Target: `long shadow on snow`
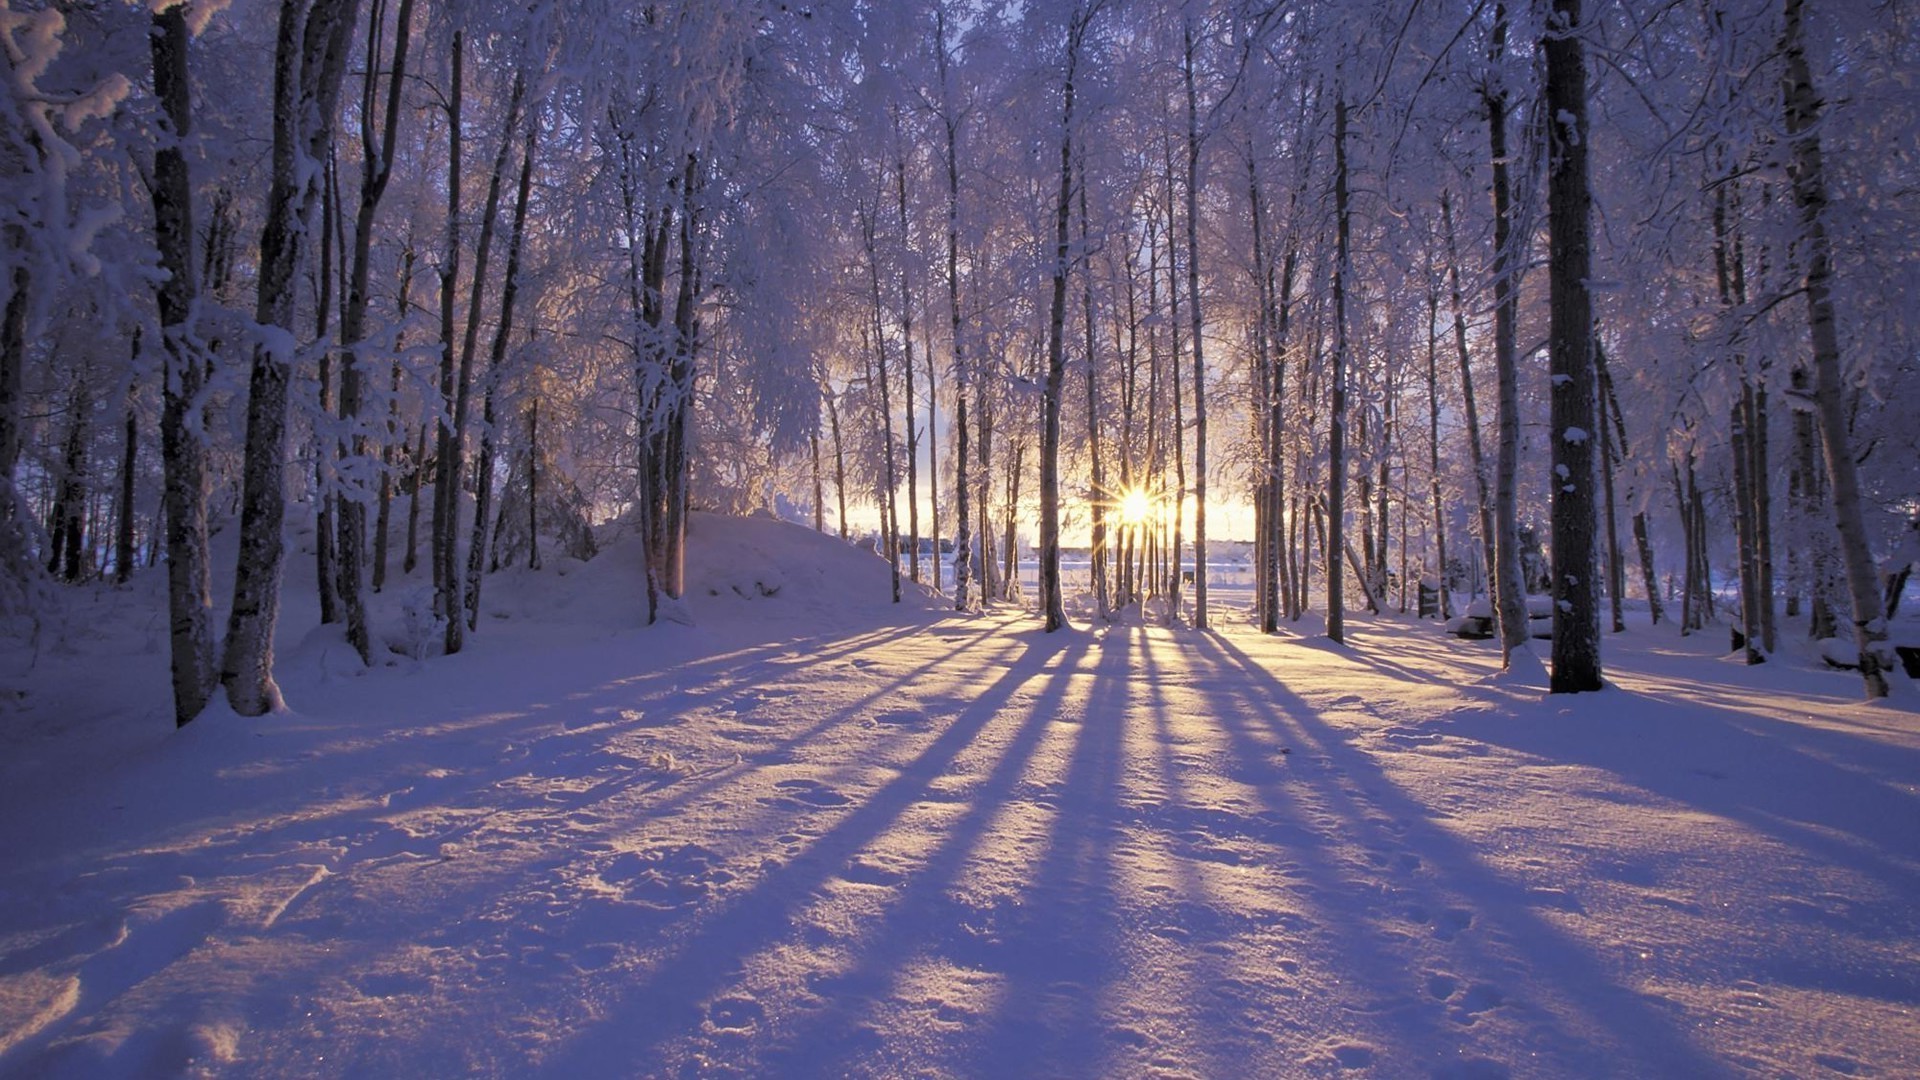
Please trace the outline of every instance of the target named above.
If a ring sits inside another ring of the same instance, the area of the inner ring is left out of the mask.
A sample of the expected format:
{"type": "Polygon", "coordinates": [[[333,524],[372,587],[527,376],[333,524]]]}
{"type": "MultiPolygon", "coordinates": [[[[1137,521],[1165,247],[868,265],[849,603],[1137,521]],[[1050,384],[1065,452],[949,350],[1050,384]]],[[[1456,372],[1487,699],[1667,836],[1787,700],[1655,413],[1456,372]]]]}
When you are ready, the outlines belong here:
{"type": "MultiPolygon", "coordinates": [[[[711,1036],[697,1035],[707,1017],[702,1007],[734,981],[747,960],[785,939],[794,929],[798,913],[829,880],[843,873],[854,858],[895,825],[996,718],[1015,692],[1030,681],[1049,659],[1085,650],[1085,640],[1077,637],[1028,639],[1027,651],[973,701],[896,776],[850,809],[790,862],[773,866],[749,887],[723,897],[713,912],[701,914],[650,970],[613,988],[605,1017],[542,1063],[542,1074],[571,1077],[608,1061],[631,1061],[641,1068],[658,1068],[673,1041],[691,1036],[712,1044],[711,1036]]],[[[1013,786],[1049,719],[1037,701],[994,769],[967,819],[974,832],[951,835],[935,857],[957,866],[963,854],[976,846],[991,793],[1013,786]]],[[[721,1057],[765,1049],[731,1043],[701,1047],[721,1057]]],[[[836,1046],[813,1042],[805,1052],[839,1055],[868,1048],[836,1046]]],[[[794,1054],[786,1064],[798,1072],[821,1060],[794,1054]]]]}
{"type": "MultiPolygon", "coordinates": [[[[1895,746],[1869,734],[1854,735],[1736,709],[1611,689],[1583,705],[1577,720],[1557,723],[1493,713],[1459,713],[1448,722],[1447,733],[1510,749],[1548,763],[1578,765],[1605,771],[1656,799],[1740,824],[1797,852],[1813,867],[1836,866],[1871,881],[1880,898],[1850,897],[1849,930],[1909,942],[1920,938],[1920,844],[1920,799],[1911,784],[1920,773],[1920,752],[1895,746]],[[1571,724],[1605,725],[1593,738],[1583,738],[1571,724]]],[[[1749,958],[1765,974],[1791,984],[1879,998],[1903,1007],[1920,1004],[1920,962],[1881,955],[1877,973],[1812,949],[1749,958]]],[[[1765,912],[1748,912],[1748,919],[1765,918],[1765,912]]]]}
{"type": "MultiPolygon", "coordinates": [[[[1562,1016],[1543,1016],[1546,1045],[1538,1048],[1571,1067],[1606,1069],[1616,1075],[1683,1075],[1701,1077],[1727,1075],[1727,1067],[1702,1053],[1667,1017],[1615,980],[1588,951],[1528,908],[1525,890],[1487,867],[1467,844],[1431,822],[1432,808],[1415,801],[1394,784],[1368,755],[1350,745],[1348,733],[1321,720],[1316,710],[1228,639],[1208,634],[1197,641],[1197,652],[1227,678],[1259,687],[1272,707],[1260,710],[1263,722],[1280,738],[1305,745],[1358,786],[1345,791],[1333,781],[1316,785],[1330,806],[1345,819],[1342,828],[1383,848],[1403,846],[1431,855],[1431,865],[1441,884],[1479,907],[1479,930],[1502,935],[1513,956],[1509,962],[1489,954],[1480,962],[1503,967],[1517,965],[1516,978],[1555,997],[1598,1029],[1599,1046],[1562,1016]]],[[[1405,988],[1381,987],[1389,995],[1414,995],[1412,972],[1405,988]]],[[[1406,1031],[1416,1045],[1426,1040],[1427,1032],[1406,1031]]]]}

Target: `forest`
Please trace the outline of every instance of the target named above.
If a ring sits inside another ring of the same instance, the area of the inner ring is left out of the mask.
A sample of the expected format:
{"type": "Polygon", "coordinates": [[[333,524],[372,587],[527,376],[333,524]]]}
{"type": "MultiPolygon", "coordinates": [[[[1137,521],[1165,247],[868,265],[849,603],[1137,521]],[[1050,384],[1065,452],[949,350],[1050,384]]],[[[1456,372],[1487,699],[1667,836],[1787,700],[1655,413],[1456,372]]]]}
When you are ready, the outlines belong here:
{"type": "Polygon", "coordinates": [[[300,574],[366,665],[386,647],[369,625],[369,596],[402,590],[443,656],[486,631],[481,597],[498,568],[590,557],[609,534],[640,537],[634,622],[673,617],[685,594],[689,513],[771,511],[890,554],[893,597],[921,582],[959,611],[1031,601],[1050,630],[1068,625],[1063,546],[1086,553],[1085,611],[1209,625],[1209,540],[1251,543],[1254,621],[1269,632],[1312,613],[1339,642],[1347,612],[1428,605],[1442,619],[1483,598],[1505,657],[1530,649],[1528,594],[1551,595],[1553,690],[1599,689],[1602,645],[1630,603],[1694,632],[1732,623],[1743,659],[1761,663],[1790,631],[1828,639],[1880,697],[1897,662],[1886,634],[1920,545],[1920,91],[1920,9],[1894,0],[1398,0],[652,0],[280,0],[3,0],[0,123],[0,618],[23,635],[73,587],[164,572],[173,717],[184,726],[218,698],[248,717],[280,707],[273,643],[284,580],[300,574]],[[1017,561],[1032,547],[1039,594],[1022,596],[1017,561]],[[286,541],[295,521],[312,525],[311,549],[286,541]]]}

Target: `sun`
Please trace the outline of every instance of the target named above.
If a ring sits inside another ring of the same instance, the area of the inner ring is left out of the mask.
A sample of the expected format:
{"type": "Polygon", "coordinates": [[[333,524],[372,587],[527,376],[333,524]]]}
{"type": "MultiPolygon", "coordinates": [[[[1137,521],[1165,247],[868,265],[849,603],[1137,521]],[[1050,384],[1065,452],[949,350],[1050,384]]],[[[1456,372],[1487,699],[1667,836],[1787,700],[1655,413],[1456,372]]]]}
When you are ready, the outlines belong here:
{"type": "Polygon", "coordinates": [[[1138,526],[1147,523],[1153,514],[1154,500],[1146,491],[1138,488],[1131,488],[1122,493],[1116,504],[1116,512],[1121,524],[1128,526],[1138,526]]]}

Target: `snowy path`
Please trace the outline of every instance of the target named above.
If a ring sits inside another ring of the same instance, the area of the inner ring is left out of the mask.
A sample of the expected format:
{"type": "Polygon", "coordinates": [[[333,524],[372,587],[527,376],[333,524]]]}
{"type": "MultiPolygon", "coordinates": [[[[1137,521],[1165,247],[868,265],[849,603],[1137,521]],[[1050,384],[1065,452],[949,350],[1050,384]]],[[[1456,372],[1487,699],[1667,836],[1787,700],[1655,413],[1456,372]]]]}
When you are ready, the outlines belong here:
{"type": "Polygon", "coordinates": [[[373,680],[346,683],[302,716],[189,730],[165,771],[135,766],[46,806],[7,797],[0,839],[19,850],[56,815],[76,818],[58,849],[11,868],[0,896],[0,1074],[896,1076],[1920,1075],[1920,724],[1911,712],[1853,705],[1851,682],[1810,698],[1804,672],[1750,672],[1646,646],[1614,664],[1621,691],[1563,704],[1490,682],[1489,650],[1389,622],[1363,625],[1353,652],[1310,641],[1126,627],[1046,637],[1027,619],[994,616],[755,646],[632,667],[644,636],[576,647],[544,674],[459,661],[440,693],[397,716],[373,680]],[[167,812],[128,821],[149,800],[167,812]]]}

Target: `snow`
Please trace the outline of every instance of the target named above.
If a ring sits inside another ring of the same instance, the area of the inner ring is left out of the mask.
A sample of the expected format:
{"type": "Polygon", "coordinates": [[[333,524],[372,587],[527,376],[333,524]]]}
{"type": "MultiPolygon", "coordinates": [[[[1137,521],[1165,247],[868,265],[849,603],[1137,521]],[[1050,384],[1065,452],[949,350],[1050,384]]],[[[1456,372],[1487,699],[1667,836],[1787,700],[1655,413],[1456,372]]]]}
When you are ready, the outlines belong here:
{"type": "MultiPolygon", "coordinates": [[[[1046,635],[1022,612],[954,617],[922,591],[892,606],[879,558],[793,525],[699,516],[689,548],[688,626],[639,627],[640,579],[631,539],[593,559],[494,575],[465,653],[362,670],[290,571],[278,673],[292,712],[253,720],[219,710],[171,731],[157,573],[122,591],[74,592],[67,633],[1,650],[0,871],[0,1075],[1292,1076],[1915,1075],[1920,1067],[1920,723],[1909,684],[1889,703],[1861,704],[1859,681],[1790,646],[1761,668],[1721,662],[1719,632],[1684,638],[1641,622],[1607,641],[1609,691],[1553,698],[1531,649],[1502,675],[1495,643],[1462,641],[1406,618],[1349,616],[1347,645],[1295,634],[1264,638],[1219,611],[1214,634],[1135,624],[1046,635]]],[[[375,598],[378,631],[399,635],[403,586],[375,598]]]]}

